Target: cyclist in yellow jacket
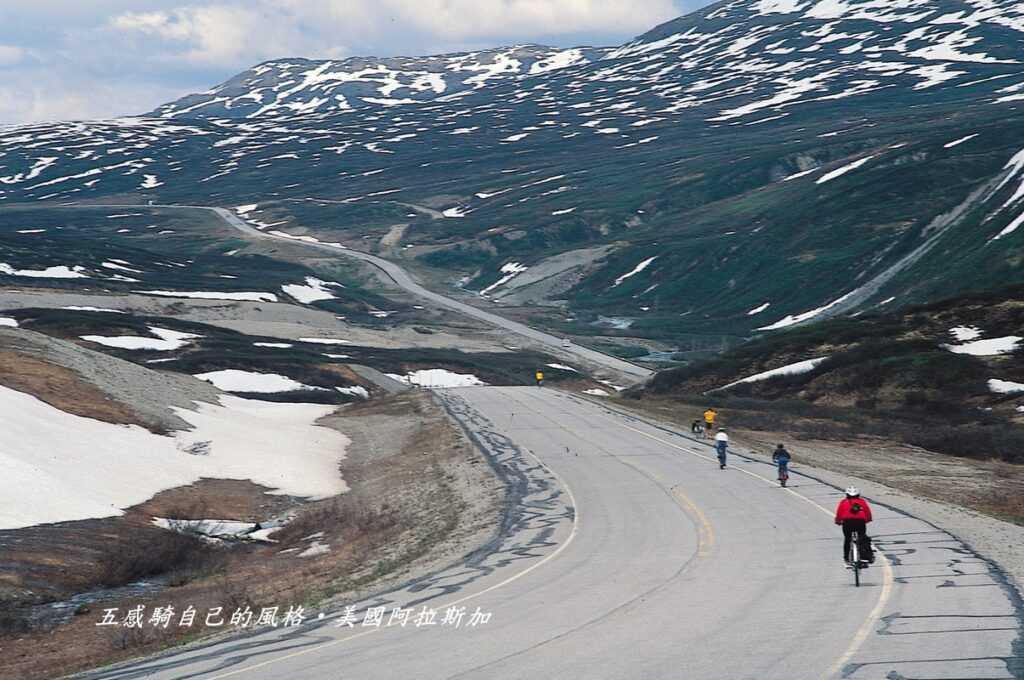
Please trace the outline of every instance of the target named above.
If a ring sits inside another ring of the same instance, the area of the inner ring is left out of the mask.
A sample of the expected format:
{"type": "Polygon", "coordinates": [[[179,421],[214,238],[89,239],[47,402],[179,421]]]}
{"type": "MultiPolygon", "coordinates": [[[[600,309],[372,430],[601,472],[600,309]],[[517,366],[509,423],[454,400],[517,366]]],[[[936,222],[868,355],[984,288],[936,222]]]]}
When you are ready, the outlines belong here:
{"type": "Polygon", "coordinates": [[[718,414],[713,407],[709,407],[703,414],[705,427],[704,433],[705,437],[711,437],[715,426],[715,422],[718,414]]]}

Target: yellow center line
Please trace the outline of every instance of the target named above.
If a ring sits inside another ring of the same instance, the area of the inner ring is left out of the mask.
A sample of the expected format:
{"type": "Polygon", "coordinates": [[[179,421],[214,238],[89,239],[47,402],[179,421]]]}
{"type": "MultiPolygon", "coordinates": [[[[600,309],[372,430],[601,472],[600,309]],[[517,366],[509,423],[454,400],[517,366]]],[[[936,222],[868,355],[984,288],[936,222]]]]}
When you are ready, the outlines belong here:
{"type": "Polygon", "coordinates": [[[515,402],[528,410],[552,423],[555,427],[588,444],[621,462],[635,469],[669,492],[670,498],[684,511],[696,519],[700,526],[695,526],[697,530],[698,546],[697,557],[708,557],[715,544],[715,535],[711,524],[703,512],[681,489],[679,485],[674,486],[654,471],[650,470],[638,463],[623,459],[569,426],[556,420],[547,414],[537,410],[522,401],[512,398],[515,402]]]}
{"type": "MultiPolygon", "coordinates": [[[[845,666],[864,643],[880,619],[891,596],[894,585],[894,575],[892,564],[884,554],[879,552],[883,568],[883,585],[876,604],[854,636],[848,648],[829,670],[826,677],[837,677],[845,666]]],[[[709,461],[715,460],[714,458],[697,452],[625,424],[619,423],[624,428],[670,447],[709,461]]],[[[813,500],[789,488],[783,490],[808,503],[831,518],[833,515],[832,511],[813,500]]],[[[739,468],[733,469],[773,485],[777,482],[753,472],[739,468]]]]}

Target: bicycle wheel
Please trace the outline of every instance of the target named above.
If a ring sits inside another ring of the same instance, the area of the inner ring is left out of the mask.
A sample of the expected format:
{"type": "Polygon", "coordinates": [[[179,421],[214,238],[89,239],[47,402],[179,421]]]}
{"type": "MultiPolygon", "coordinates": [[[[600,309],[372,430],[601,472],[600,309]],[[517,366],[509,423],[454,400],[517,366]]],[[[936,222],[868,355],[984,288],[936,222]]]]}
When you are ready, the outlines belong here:
{"type": "Polygon", "coordinates": [[[852,568],[854,575],[855,587],[860,587],[860,571],[859,534],[853,532],[851,539],[850,555],[852,568]]]}

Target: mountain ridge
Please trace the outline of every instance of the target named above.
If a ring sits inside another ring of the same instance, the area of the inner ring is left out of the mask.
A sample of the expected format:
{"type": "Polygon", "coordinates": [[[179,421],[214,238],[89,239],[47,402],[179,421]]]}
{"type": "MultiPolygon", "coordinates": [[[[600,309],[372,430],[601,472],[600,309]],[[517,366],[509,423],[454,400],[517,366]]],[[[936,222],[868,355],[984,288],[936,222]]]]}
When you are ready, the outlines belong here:
{"type": "Polygon", "coordinates": [[[664,24],[594,61],[467,90],[451,101],[433,100],[395,107],[247,118],[135,119],[19,127],[0,133],[0,202],[79,201],[115,196],[226,206],[259,204],[249,217],[286,232],[368,247],[402,224],[400,245],[394,253],[498,302],[506,297],[565,308],[565,332],[608,332],[600,318],[613,318],[622,332],[676,339],[707,333],[739,339],[753,333],[894,304],[910,304],[1024,279],[1022,174],[1024,73],[1009,57],[1024,57],[1024,8],[1005,0],[845,0],[731,0],[664,24]],[[529,279],[547,281],[524,292],[515,279],[530,269],[529,279]],[[870,295],[853,295],[873,280],[870,295]]]}
{"type": "Polygon", "coordinates": [[[607,49],[586,46],[561,48],[532,44],[520,44],[490,49],[437,55],[380,57],[358,56],[339,59],[282,58],[263,62],[204,92],[187,95],[157,108],[144,116],[168,118],[211,117],[246,118],[268,115],[287,115],[395,106],[450,97],[497,81],[534,75],[600,58],[607,49]]]}

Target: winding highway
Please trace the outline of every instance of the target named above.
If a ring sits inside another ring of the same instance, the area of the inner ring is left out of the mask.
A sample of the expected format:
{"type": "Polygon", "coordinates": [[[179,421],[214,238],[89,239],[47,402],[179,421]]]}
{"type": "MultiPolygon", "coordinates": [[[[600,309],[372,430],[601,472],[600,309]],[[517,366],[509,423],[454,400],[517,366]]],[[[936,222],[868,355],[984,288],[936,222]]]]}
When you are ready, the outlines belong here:
{"type": "Polygon", "coordinates": [[[372,265],[384,273],[401,288],[419,298],[512,333],[545,347],[553,354],[571,357],[594,366],[612,370],[633,382],[639,382],[651,376],[652,372],[648,369],[610,355],[573,344],[567,347],[563,345],[563,339],[501,316],[439,294],[424,287],[399,265],[389,260],[336,244],[323,242],[307,237],[296,237],[278,232],[265,232],[256,228],[228,209],[208,206],[165,204],[85,204],[81,205],[62,205],[61,208],[176,209],[202,210],[214,213],[230,226],[254,239],[286,242],[294,245],[363,261],[372,265]]]}
{"type": "Polygon", "coordinates": [[[470,317],[519,336],[548,349],[551,354],[577,359],[593,367],[609,369],[630,382],[640,382],[652,376],[651,370],[607,354],[573,344],[569,346],[563,345],[563,339],[501,316],[445,296],[423,287],[401,266],[389,260],[337,244],[324,242],[308,237],[290,236],[281,232],[267,232],[259,230],[226,208],[194,205],[166,204],[65,204],[58,207],[65,209],[95,209],[99,208],[200,210],[214,213],[230,226],[255,239],[285,242],[297,246],[363,261],[379,269],[402,289],[421,299],[470,317]]]}
{"type": "MultiPolygon", "coordinates": [[[[650,370],[609,355],[576,345],[564,347],[560,338],[515,321],[439,294],[424,287],[414,280],[412,276],[396,263],[370,254],[333,244],[311,241],[260,231],[225,208],[205,208],[214,212],[235,228],[254,238],[286,241],[364,261],[380,269],[401,288],[422,299],[518,335],[553,350],[556,354],[569,355],[581,360],[616,371],[638,381],[646,378],[653,374],[650,370]]],[[[174,206],[198,208],[200,206],[174,206]]]]}
{"type": "Polygon", "coordinates": [[[768,465],[733,455],[727,470],[720,470],[707,444],[561,392],[527,387],[482,387],[436,391],[435,396],[482,450],[506,485],[508,497],[500,532],[479,551],[419,581],[358,604],[346,615],[342,605],[311,613],[307,622],[199,645],[152,659],[86,675],[89,679],[308,680],[419,678],[526,679],[849,680],[1024,679],[1021,602],[995,569],[952,536],[897,510],[878,507],[872,529],[881,555],[858,589],[841,563],[841,538],[830,517],[840,493],[797,468],[788,489],[779,488],[768,465]],[[387,625],[393,610],[438,611],[434,626],[418,620],[387,625]],[[445,613],[466,608],[459,624],[439,625],[445,613]],[[381,606],[389,613],[377,626],[368,612],[381,606]]]}

